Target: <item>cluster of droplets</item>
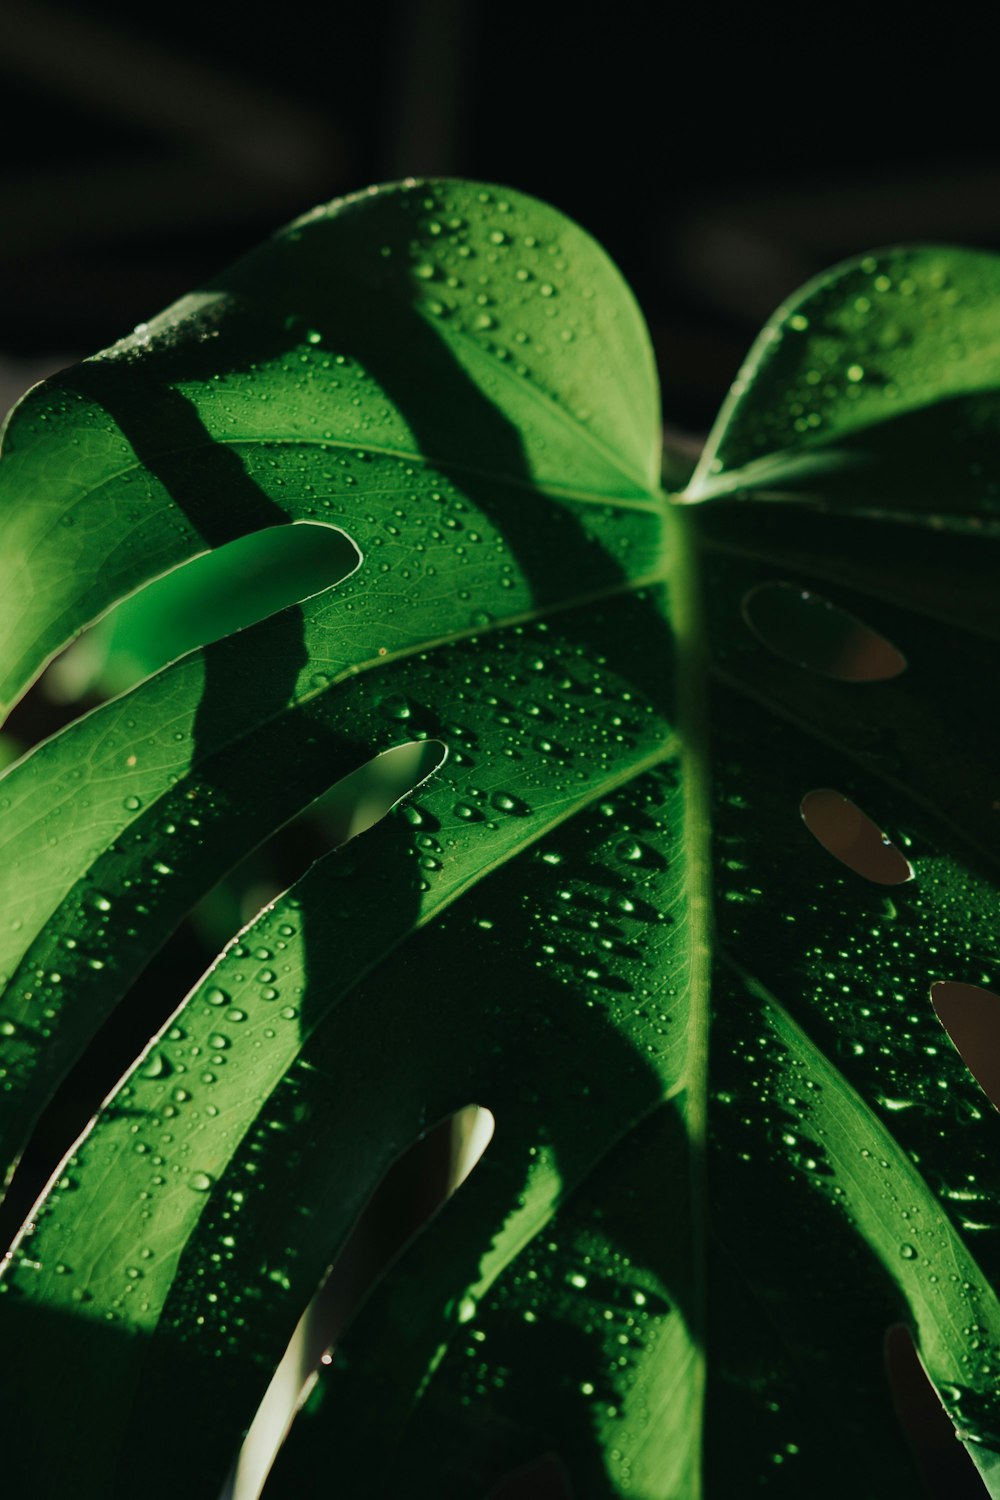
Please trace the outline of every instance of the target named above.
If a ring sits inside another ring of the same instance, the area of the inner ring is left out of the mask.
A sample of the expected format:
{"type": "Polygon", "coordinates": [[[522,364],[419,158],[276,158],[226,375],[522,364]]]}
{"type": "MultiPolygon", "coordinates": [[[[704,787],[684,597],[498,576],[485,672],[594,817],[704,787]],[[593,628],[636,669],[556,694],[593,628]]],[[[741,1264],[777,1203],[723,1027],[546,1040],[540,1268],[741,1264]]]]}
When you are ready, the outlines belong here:
{"type": "MultiPolygon", "coordinates": [[[[268,1078],[292,1062],[298,1049],[300,1005],[304,990],[303,961],[294,898],[285,898],[281,912],[264,914],[249,945],[239,941],[229,948],[218,966],[227,988],[211,975],[141,1059],[102,1118],[101,1127],[81,1142],[73,1162],[42,1204],[32,1233],[22,1240],[4,1286],[24,1291],[23,1272],[55,1271],[59,1280],[46,1286],[47,1298],[95,1304],[110,1322],[124,1316],[134,1325],[156,1317],[175,1268],[168,1256],[133,1273],[128,1246],[148,1239],[159,1240],[163,1214],[181,1223],[201,1213],[196,1203],[211,1192],[219,1171],[241,1140],[241,1123],[268,1078]],[[73,1237],[80,1185],[114,1162],[121,1182],[120,1226],[115,1239],[124,1246],[120,1263],[109,1254],[99,1285],[89,1272],[81,1284],[74,1277],[73,1237]],[[177,1207],[177,1194],[190,1195],[192,1208],[177,1207]],[[243,1107],[233,1115],[233,1092],[243,1107]],[[136,1297],[140,1281],[148,1295],[136,1297]]],[[[253,1175],[252,1156],[241,1169],[253,1175]]]]}
{"type": "MultiPolygon", "coordinates": [[[[76,1169],[51,1193],[35,1233],[24,1239],[5,1284],[24,1292],[34,1277],[59,1274],[55,1295],[94,1303],[95,1314],[154,1321],[175,1268],[166,1261],[130,1272],[135,1258],[127,1258],[98,1285],[78,1282],[73,1237],[81,1200],[77,1187],[114,1161],[122,1169],[121,1242],[152,1239],[161,1214],[191,1226],[220,1189],[233,1219],[221,1233],[235,1240],[235,1218],[258,1172],[252,1122],[273,1081],[287,1074],[300,1047],[305,977],[299,924],[288,897],[239,940],[141,1061],[92,1135],[81,1145],[76,1169]]],[[[446,888],[471,833],[507,848],[586,801],[620,754],[651,754],[663,741],[666,728],[654,704],[635,692],[589,639],[614,642],[613,622],[587,611],[588,633],[539,623],[509,628],[492,646],[486,663],[475,639],[410,660],[407,692],[358,679],[359,708],[366,704],[373,721],[418,737],[442,727],[451,749],[448,780],[441,779],[435,800],[419,798],[402,810],[423,893],[446,888]]],[[[630,946],[627,927],[658,922],[674,881],[661,847],[677,835],[662,806],[673,793],[673,775],[665,771],[637,784],[638,804],[626,815],[624,804],[602,803],[592,814],[609,832],[600,854],[602,882],[613,873],[621,888],[618,918],[597,931],[593,899],[574,879],[569,901],[563,899],[558,842],[540,844],[534,856],[559,907],[538,906],[535,927],[546,941],[559,920],[566,932],[580,914],[590,936],[584,955],[588,1002],[621,1000],[630,946]]],[[[649,985],[629,1003],[655,1050],[668,1021],[666,995],[653,996],[656,966],[650,965],[649,985]]],[[[95,923],[111,922],[125,893],[101,888],[89,893],[95,923]]],[[[636,621],[621,621],[621,656],[628,661],[636,621]]],[[[281,1257],[267,1265],[266,1280],[289,1279],[281,1257]]],[[[233,1246],[219,1240],[212,1253],[228,1264],[233,1246]]],[[[475,917],[480,931],[489,931],[492,916],[483,909],[475,917]]],[[[169,866],[156,876],[169,888],[169,866]]]]}
{"type": "MultiPolygon", "coordinates": [[[[424,196],[420,200],[419,234],[408,245],[411,274],[418,287],[419,304],[437,319],[453,319],[458,330],[473,337],[519,377],[531,377],[533,361],[552,356],[554,346],[593,336],[592,320],[581,307],[594,299],[594,287],[576,290],[569,310],[560,307],[560,285],[568,269],[567,255],[559,242],[526,228],[523,218],[504,197],[485,191],[479,194],[480,208],[492,209],[491,215],[472,220],[448,211],[446,201],[424,196]]],[[[592,413],[583,407],[574,412],[578,420],[586,421],[592,413]]]]}
{"type": "Polygon", "coordinates": [[[747,401],[725,435],[723,448],[713,461],[712,472],[738,467],[757,457],[886,418],[950,389],[969,358],[981,353],[992,290],[973,266],[955,267],[946,256],[889,252],[865,257],[811,291],[805,302],[779,313],[762,334],[753,354],[733,388],[734,396],[741,396],[762,379],[774,383],[775,400],[747,401]]]}
{"type": "MultiPolygon", "coordinates": [[[[599,1167],[586,1189],[558,1210],[488,1289],[458,1298],[447,1309],[456,1328],[436,1381],[460,1417],[464,1409],[485,1404],[513,1425],[529,1420],[550,1380],[559,1383],[559,1400],[546,1409],[551,1434],[568,1454],[576,1451],[581,1428],[600,1436],[604,1459],[611,1464],[617,1493],[641,1482],[644,1445],[663,1440],[655,1425],[665,1423],[680,1444],[696,1438],[681,1391],[685,1385],[683,1317],[658,1273],[661,1241],[649,1255],[639,1226],[644,1220],[651,1243],[670,1232],[658,1206],[651,1205],[642,1182],[662,1142],[643,1128],[599,1167]],[[668,1343],[674,1346],[678,1398],[673,1421],[649,1399],[648,1365],[668,1343]],[[638,1256],[625,1249],[619,1236],[637,1243],[638,1256]],[[605,1214],[609,1192],[614,1199],[614,1217],[605,1214]]],[[[697,1380],[697,1360],[692,1358],[687,1374],[697,1380]]]]}
{"type": "MultiPolygon", "coordinates": [[[[211,788],[190,784],[173,790],[147,810],[138,794],[128,793],[111,812],[122,825],[118,836],[106,849],[96,852],[86,878],[74,885],[32,942],[28,942],[4,989],[4,1035],[10,1039],[0,1066],[0,1090],[16,1100],[48,1063],[46,1045],[55,1035],[88,1034],[126,988],[149,953],[172,926],[185,892],[178,892],[178,877],[203,856],[205,826],[213,816],[217,799],[211,788]]],[[[22,945],[29,934],[20,915],[10,921],[12,943],[22,945]]]]}
{"type": "MultiPolygon", "coordinates": [[[[918,853],[916,876],[901,858],[902,873],[883,867],[894,849],[887,835],[876,835],[871,860],[861,852],[870,820],[854,803],[831,792],[810,794],[830,801],[828,821],[811,821],[806,797],[801,816],[823,849],[803,847],[795,821],[772,825],[770,838],[761,838],[760,808],[783,806],[802,771],[774,723],[742,703],[742,730],[759,738],[752,796],[747,793],[744,757],[736,744],[716,758],[716,863],[721,945],[755,975],[749,1016],[738,1017],[749,995],[717,996],[719,1023],[712,1104],[713,1136],[751,1181],[776,1170],[792,1186],[806,1182],[825,1197],[916,1302],[927,1302],[946,1323],[957,1290],[972,1316],[996,1326],[989,1286],[997,1267],[993,1117],[958,1051],[950,1046],[930,1001],[930,982],[960,966],[986,986],[996,978],[990,956],[996,892],[945,858],[909,808],[896,841],[900,849],[918,853]],[[866,1130],[846,1131],[839,1122],[845,1078],[875,1116],[866,1130]],[[764,912],[780,912],[763,947],[759,925],[764,912]],[[769,991],[793,1013],[790,1025],[766,997],[769,991]],[[975,1262],[955,1234],[956,1227],[974,1250],[975,1262]],[[790,994],[786,976],[798,976],[790,994]]],[[[996,1378],[992,1338],[972,1336],[973,1321],[950,1356],[967,1380],[966,1401],[996,1378]]],[[[824,1214],[812,1208],[805,1217],[822,1239],[824,1214]]],[[[760,631],[759,640],[780,656],[789,653],[760,631]]]]}

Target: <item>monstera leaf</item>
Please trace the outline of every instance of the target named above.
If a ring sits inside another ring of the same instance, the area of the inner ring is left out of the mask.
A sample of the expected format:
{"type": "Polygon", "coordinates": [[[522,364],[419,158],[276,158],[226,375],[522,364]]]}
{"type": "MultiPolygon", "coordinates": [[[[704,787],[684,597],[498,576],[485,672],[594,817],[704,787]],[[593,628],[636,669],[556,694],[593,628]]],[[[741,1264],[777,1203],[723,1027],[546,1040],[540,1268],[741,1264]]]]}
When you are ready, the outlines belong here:
{"type": "Polygon", "coordinates": [[[325,1479],[342,1496],[479,1496],[540,1453],[558,1453],[579,1496],[910,1495],[914,1477],[882,1371],[883,1332],[902,1322],[988,1485],[999,1496],[998,1118],[934,1014],[932,984],[995,985],[997,791],[994,768],[1000,262],[948,248],[891,251],[841,265],[782,308],[758,339],[685,493],[662,493],[655,365],[640,313],[612,263],[580,227],[524,195],[458,182],[405,182],[319,208],[129,338],[29,393],[9,421],[0,468],[4,699],[9,705],[67,640],[125,596],[194,555],[289,521],[344,533],[360,560],[350,577],[174,663],[35,748],[0,783],[4,1050],[0,1130],[12,1169],[45,1102],[192,904],[251,848],[382,752],[425,741],[424,781],[372,830],[324,857],[232,940],[57,1167],[0,1280],[5,1468],[38,1494],[216,1498],[298,1318],[389,1165],[430,1127],[475,1103],[497,1122],[483,1161],[375,1286],[327,1365],[273,1472],[267,1494],[296,1496],[325,1479]]]}

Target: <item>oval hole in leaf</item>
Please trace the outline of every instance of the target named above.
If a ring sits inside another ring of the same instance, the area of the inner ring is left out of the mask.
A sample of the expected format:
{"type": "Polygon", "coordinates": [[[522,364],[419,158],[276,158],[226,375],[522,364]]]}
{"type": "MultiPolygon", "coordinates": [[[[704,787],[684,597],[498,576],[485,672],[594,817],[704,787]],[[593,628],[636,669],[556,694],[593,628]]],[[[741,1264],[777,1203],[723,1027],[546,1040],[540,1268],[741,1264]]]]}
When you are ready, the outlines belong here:
{"type": "MultiPolygon", "coordinates": [[[[221,926],[208,937],[214,952],[223,947],[236,927],[251,921],[260,910],[297,879],[315,859],[367,831],[434,772],[445,760],[448,748],[440,740],[408,741],[382,752],[339,781],[269,838],[220,884],[231,888],[242,885],[236,910],[228,909],[221,926]]],[[[216,892],[203,899],[211,904],[216,892]]],[[[200,902],[196,914],[204,909],[200,902]]]]}
{"type": "Polygon", "coordinates": [[[908,1328],[901,1324],[888,1328],[883,1345],[884,1361],[893,1407],[927,1487],[927,1493],[935,1500],[985,1500],[987,1490],[965,1448],[957,1441],[954,1427],[923,1367],[908,1328]]]}
{"type": "Polygon", "coordinates": [[[251,625],[344,580],[361,565],[361,552],[343,531],[321,523],[299,522],[262,529],[213,549],[156,578],[119,603],[61,652],[49,665],[10,716],[5,727],[19,754],[96,704],[126,690],[183,654],[251,625]]]}
{"type": "Polygon", "coordinates": [[[494,1132],[495,1118],[487,1108],[468,1104],[422,1135],[388,1168],[354,1226],[343,1249],[301,1317],[244,1440],[219,1500],[258,1500],[276,1456],[298,1412],[318,1378],[318,1369],[330,1359],[330,1349],[360,1306],[367,1293],[417,1231],[421,1229],[469,1175],[482,1156],[494,1132]]]}
{"type": "Polygon", "coordinates": [[[773,581],[756,586],[744,596],[742,608],[744,619],[755,636],[776,655],[826,676],[846,682],[878,681],[898,676],[907,666],[905,657],[890,641],[853,615],[820,596],[790,583],[773,581]]]}
{"type": "Polygon", "coordinates": [[[912,867],[902,854],[859,807],[841,793],[828,789],[818,789],[805,794],[800,805],[800,813],[808,829],[824,848],[841,862],[873,883],[888,885],[902,884],[913,877],[912,867]]]}
{"type": "Polygon", "coordinates": [[[353,838],[373,826],[404,796],[412,791],[443,763],[447,753],[446,746],[439,740],[407,741],[384,751],[342,781],[308,810],[328,821],[331,834],[343,827],[343,840],[353,838]]]}
{"type": "Polygon", "coordinates": [[[929,990],[933,1007],[946,1032],[967,1066],[995,1108],[1000,1109],[1000,996],[990,990],[971,984],[949,980],[935,982],[929,990]]]}

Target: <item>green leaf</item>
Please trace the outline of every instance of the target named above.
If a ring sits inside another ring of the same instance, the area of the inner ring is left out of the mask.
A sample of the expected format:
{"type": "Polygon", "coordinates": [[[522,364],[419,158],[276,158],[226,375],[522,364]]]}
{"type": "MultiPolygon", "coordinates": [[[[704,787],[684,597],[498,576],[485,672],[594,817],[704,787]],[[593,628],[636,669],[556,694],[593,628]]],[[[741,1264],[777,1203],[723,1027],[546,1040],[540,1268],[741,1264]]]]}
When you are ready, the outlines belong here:
{"type": "Polygon", "coordinates": [[[25,1487],[79,1496],[216,1496],[300,1313],[390,1164],[431,1125],[473,1102],[493,1111],[497,1134],[470,1178],[373,1288],[286,1445],[267,1493],[298,1495],[323,1471],[348,1495],[478,1496],[536,1454],[559,1451],[579,1496],[701,1497],[743,1492],[910,1495],[914,1479],[880,1366],[883,1329],[907,1321],[930,1375],[987,1479],[1000,1451],[997,1118],[937,1022],[927,991],[936,978],[997,986],[993,742],[996,358],[1000,261],[960,250],[895,251],[838,267],[778,313],[756,346],[680,504],[659,493],[656,377],[643,321],[614,267],[584,232],[536,200],[472,183],[398,184],[317,210],[121,345],[32,392],[10,419],[0,472],[6,687],[11,701],[65,642],[127,594],[189,557],[288,520],[327,523],[352,538],[363,563],[347,581],[185,657],[77,722],[10,768],[0,784],[4,1067],[0,1128],[12,1164],[42,1105],[183,914],[245,852],[380,751],[414,739],[441,742],[444,764],[377,828],[320,861],[234,940],[130,1071],[55,1175],[0,1280],[5,1441],[25,1487]],[[742,615],[747,594],[770,582],[828,601],[899,647],[907,670],[883,681],[841,681],[768,649],[742,615]],[[846,794],[904,848],[915,878],[890,890],[836,861],[798,815],[803,794],[826,786],[846,794]]]}
{"type": "Polygon", "coordinates": [[[67,638],[117,597],[204,547],[286,520],[330,523],[349,533],[366,562],[345,584],[180,662],[43,745],[5,780],[0,858],[0,973],[9,984],[1,1005],[16,1031],[0,1118],[9,1163],[48,1091],[186,909],[250,848],[372,754],[413,737],[402,663],[417,650],[573,602],[602,596],[662,573],[659,508],[641,488],[655,471],[655,390],[649,346],[637,311],[608,260],[586,236],[544,206],[505,199],[480,204],[476,190],[457,185],[433,196],[403,188],[359,197],[309,217],[115,349],[37,389],[15,410],[5,437],[0,590],[9,602],[6,662],[22,659],[18,690],[67,638]],[[495,337],[496,305],[504,301],[510,350],[495,337]],[[565,284],[569,256],[580,280],[565,284]],[[602,389],[611,366],[614,400],[602,389]]]}

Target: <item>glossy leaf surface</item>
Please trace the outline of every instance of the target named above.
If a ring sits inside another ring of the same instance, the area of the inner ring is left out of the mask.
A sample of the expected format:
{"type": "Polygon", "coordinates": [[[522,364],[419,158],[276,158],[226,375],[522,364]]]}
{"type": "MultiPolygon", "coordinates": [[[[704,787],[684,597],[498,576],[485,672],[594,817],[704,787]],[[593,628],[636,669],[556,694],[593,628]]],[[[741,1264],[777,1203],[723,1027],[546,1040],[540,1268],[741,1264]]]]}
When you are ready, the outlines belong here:
{"type": "Polygon", "coordinates": [[[478,1496],[539,1453],[560,1452],[579,1496],[910,1493],[914,1479],[880,1366],[883,1329],[902,1320],[984,1474],[1000,1450],[997,1117],[936,1019],[928,989],[943,978],[995,987],[997,798],[986,684],[995,670],[994,533],[1000,269],[992,258],[948,250],[894,252],[839,267],[781,310],[756,345],[685,494],[660,493],[656,377],[642,317],[614,267],[585,233],[536,200],[468,183],[400,184],[319,209],[120,345],[30,393],[8,424],[0,473],[6,691],[11,702],[64,643],[125,595],[195,554],[280,523],[311,521],[345,532],[363,560],[347,580],[181,659],[34,750],[0,782],[4,1053],[0,1129],[11,1166],[47,1097],[189,907],[245,852],[381,750],[416,739],[445,746],[444,764],[376,828],[318,863],[238,936],[141,1057],[60,1169],[0,1280],[0,1328],[11,1349],[1,1403],[26,1484],[84,1496],[216,1495],[300,1313],[389,1164],[425,1130],[470,1103],[491,1109],[497,1131],[479,1167],[374,1288],[292,1432],[267,1493],[299,1495],[322,1473],[348,1495],[478,1496]],[[770,650],[744,620],[743,601],[769,583],[822,598],[906,661],[891,677],[843,681],[770,650]],[[833,789],[896,845],[914,878],[894,885],[867,880],[811,836],[798,808],[817,789],[833,789]]]}

